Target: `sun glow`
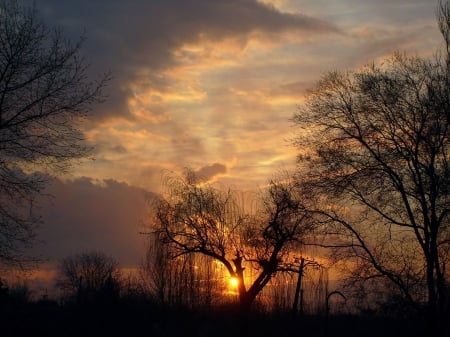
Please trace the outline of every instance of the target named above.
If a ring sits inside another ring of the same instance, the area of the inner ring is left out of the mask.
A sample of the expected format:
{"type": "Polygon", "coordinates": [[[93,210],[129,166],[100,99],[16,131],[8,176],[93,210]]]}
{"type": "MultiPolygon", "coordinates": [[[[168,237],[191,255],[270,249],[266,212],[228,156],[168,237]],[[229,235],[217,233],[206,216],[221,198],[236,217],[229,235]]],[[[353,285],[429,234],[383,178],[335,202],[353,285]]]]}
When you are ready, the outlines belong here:
{"type": "Polygon", "coordinates": [[[229,281],[229,282],[232,287],[237,287],[237,286],[239,282],[237,278],[235,277],[231,277],[229,281]]]}

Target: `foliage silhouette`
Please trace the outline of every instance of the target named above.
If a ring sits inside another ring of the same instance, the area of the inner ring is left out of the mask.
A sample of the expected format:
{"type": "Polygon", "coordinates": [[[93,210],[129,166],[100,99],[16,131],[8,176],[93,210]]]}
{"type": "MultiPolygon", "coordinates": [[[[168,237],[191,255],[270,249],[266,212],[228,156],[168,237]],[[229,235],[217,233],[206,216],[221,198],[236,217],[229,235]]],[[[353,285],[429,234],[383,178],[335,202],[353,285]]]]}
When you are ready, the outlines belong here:
{"type": "Polygon", "coordinates": [[[39,218],[35,213],[33,202],[42,189],[52,173],[68,170],[74,162],[88,155],[90,150],[83,141],[83,135],[79,128],[80,124],[86,117],[91,105],[103,100],[102,90],[109,78],[107,74],[94,81],[88,79],[86,62],[80,55],[83,39],[73,44],[64,39],[60,31],[48,29],[40,19],[35,8],[21,7],[16,0],[1,0],[0,5],[0,262],[12,265],[23,264],[30,258],[23,255],[23,249],[32,243],[39,218]],[[33,173],[37,171],[45,172],[43,174],[33,173]]]}
{"type": "Polygon", "coordinates": [[[248,310],[255,299],[276,273],[284,271],[297,272],[288,260],[293,250],[299,248],[303,239],[312,229],[308,217],[301,207],[300,198],[307,198],[297,192],[292,180],[275,180],[271,181],[256,210],[253,214],[245,211],[244,207],[239,204],[237,194],[230,190],[224,192],[214,188],[196,177],[191,170],[187,170],[184,177],[168,174],[165,181],[168,191],[165,199],[156,200],[153,206],[153,230],[161,238],[163,243],[170,246],[173,257],[194,254],[203,255],[222,264],[230,276],[238,279],[238,293],[240,306],[243,311],[248,310]],[[245,269],[255,272],[256,276],[250,279],[245,276],[245,269]]]}
{"type": "Polygon", "coordinates": [[[118,298],[121,285],[121,275],[118,267],[118,263],[111,257],[99,252],[91,252],[87,253],[82,253],[66,257],[60,262],[59,269],[59,277],[57,281],[57,285],[63,292],[66,299],[74,301],[80,304],[90,304],[105,301],[110,301],[118,298]]]}
{"type": "Polygon", "coordinates": [[[428,314],[434,334],[439,334],[438,328],[445,329],[445,318],[448,313],[448,269],[450,246],[449,216],[450,212],[450,79],[450,3],[441,1],[438,8],[438,22],[445,44],[444,51],[431,59],[411,57],[398,53],[380,65],[372,64],[356,72],[331,72],[326,74],[309,94],[306,104],[294,115],[294,121],[301,129],[295,142],[304,152],[306,143],[310,150],[299,157],[299,162],[305,165],[299,175],[303,185],[321,199],[310,211],[315,214],[317,225],[321,227],[324,238],[323,246],[332,248],[332,257],[348,270],[348,282],[354,284],[375,279],[395,285],[398,295],[419,311],[426,297],[428,314]]]}

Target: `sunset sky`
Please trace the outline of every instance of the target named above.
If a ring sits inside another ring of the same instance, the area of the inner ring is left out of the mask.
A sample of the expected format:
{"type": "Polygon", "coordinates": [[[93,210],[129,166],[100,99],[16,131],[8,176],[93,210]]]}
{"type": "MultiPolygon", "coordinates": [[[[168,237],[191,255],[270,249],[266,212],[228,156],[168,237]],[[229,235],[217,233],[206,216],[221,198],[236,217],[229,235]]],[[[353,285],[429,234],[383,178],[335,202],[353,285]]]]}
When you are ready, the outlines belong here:
{"type": "Polygon", "coordinates": [[[290,141],[295,130],[290,119],[304,98],[305,91],[327,71],[354,69],[373,61],[377,62],[398,50],[429,57],[439,46],[441,42],[435,19],[436,1],[426,0],[185,0],[79,0],[75,1],[35,0],[39,14],[49,26],[59,26],[72,41],[84,34],[86,38],[82,51],[93,75],[111,71],[113,78],[106,90],[108,98],[104,104],[94,107],[84,130],[87,141],[95,147],[94,160],[87,161],[48,187],[55,199],[42,201],[40,210],[44,221],[39,232],[36,252],[53,261],[72,253],[95,249],[113,255],[125,267],[137,266],[144,255],[144,239],[138,232],[147,212],[144,191],[157,193],[161,192],[161,174],[163,170],[179,171],[184,167],[190,167],[215,182],[241,190],[258,189],[278,171],[294,167],[296,150],[290,141]]]}

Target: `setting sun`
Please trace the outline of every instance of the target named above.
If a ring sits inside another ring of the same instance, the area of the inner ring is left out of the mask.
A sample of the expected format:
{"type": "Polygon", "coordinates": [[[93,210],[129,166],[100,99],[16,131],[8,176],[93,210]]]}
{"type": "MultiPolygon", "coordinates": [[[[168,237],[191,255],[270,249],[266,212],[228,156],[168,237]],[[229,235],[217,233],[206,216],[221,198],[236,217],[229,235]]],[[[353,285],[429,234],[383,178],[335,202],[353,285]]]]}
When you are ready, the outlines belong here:
{"type": "Polygon", "coordinates": [[[235,277],[231,277],[229,282],[232,287],[237,287],[237,286],[239,282],[237,278],[235,277]]]}

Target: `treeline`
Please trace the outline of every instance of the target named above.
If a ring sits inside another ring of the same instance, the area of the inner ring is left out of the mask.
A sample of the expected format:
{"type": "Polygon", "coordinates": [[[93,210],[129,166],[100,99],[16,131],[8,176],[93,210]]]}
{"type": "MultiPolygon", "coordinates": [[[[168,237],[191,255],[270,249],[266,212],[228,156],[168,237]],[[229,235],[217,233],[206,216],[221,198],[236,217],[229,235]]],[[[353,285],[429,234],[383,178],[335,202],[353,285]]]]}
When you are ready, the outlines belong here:
{"type": "Polygon", "coordinates": [[[0,312],[0,323],[2,327],[2,336],[110,336],[272,336],[377,336],[426,336],[425,323],[422,318],[408,319],[395,318],[388,316],[367,314],[351,315],[333,315],[327,316],[323,314],[309,315],[305,314],[294,316],[289,312],[269,312],[255,308],[243,316],[232,303],[225,303],[212,307],[198,305],[194,308],[178,305],[163,304],[153,296],[141,289],[122,287],[119,292],[106,297],[100,291],[98,296],[93,296],[88,300],[75,299],[62,301],[44,297],[33,299],[27,293],[26,287],[16,287],[8,288],[3,285],[1,289],[0,312]]]}
{"type": "Polygon", "coordinates": [[[164,248],[150,243],[148,256],[139,273],[132,276],[123,273],[114,258],[99,252],[83,253],[69,256],[60,261],[54,284],[61,292],[56,296],[33,296],[33,291],[25,283],[9,284],[2,282],[0,288],[0,318],[3,336],[230,336],[235,335],[258,336],[297,336],[302,333],[311,336],[357,336],[363,334],[367,336],[391,335],[400,336],[422,336],[427,329],[423,317],[409,315],[405,316],[400,301],[390,308],[378,306],[378,310],[366,308],[360,311],[348,310],[344,303],[329,303],[332,308],[327,307],[327,275],[315,266],[305,271],[298,310],[294,311],[292,307],[298,278],[286,278],[284,274],[273,278],[272,283],[258,297],[251,309],[245,312],[239,310],[238,294],[220,268],[214,268],[215,264],[201,256],[187,255],[174,260],[171,256],[164,259],[164,248]],[[155,249],[161,253],[156,255],[155,249]]]}

